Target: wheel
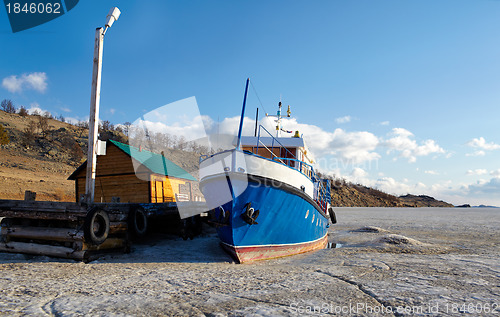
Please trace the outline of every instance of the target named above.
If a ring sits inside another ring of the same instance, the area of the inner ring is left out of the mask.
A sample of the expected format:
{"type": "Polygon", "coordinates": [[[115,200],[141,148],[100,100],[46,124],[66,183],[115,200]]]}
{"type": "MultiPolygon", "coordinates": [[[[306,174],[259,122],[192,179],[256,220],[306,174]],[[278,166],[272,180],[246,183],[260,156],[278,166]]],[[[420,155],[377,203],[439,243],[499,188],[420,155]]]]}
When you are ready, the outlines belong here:
{"type": "Polygon", "coordinates": [[[86,241],[94,245],[99,245],[103,243],[107,239],[109,232],[110,226],[110,222],[108,214],[103,210],[94,207],[89,210],[85,218],[84,225],[84,237],[86,241]]]}
{"type": "Polygon", "coordinates": [[[138,207],[131,210],[129,216],[129,227],[131,231],[132,234],[136,237],[142,237],[146,235],[147,234],[148,226],[148,219],[145,211],[142,207],[138,207]]]}

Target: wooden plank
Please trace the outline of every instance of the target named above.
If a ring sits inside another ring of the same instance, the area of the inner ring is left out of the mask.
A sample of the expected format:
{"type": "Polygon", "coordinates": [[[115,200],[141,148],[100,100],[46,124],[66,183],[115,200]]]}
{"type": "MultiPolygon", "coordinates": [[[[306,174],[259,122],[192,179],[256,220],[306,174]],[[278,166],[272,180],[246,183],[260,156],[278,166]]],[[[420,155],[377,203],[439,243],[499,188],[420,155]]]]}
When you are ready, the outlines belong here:
{"type": "Polygon", "coordinates": [[[39,211],[62,212],[72,212],[85,210],[85,207],[84,207],[72,202],[63,202],[41,201],[35,201],[13,200],[0,200],[0,210],[22,211],[29,210],[39,211]]]}
{"type": "Polygon", "coordinates": [[[5,211],[0,210],[0,217],[11,218],[37,219],[55,220],[76,221],[83,218],[87,212],[73,213],[48,212],[23,211],[15,211],[3,210],[5,211]]]}
{"type": "Polygon", "coordinates": [[[1,227],[1,235],[5,237],[8,241],[12,239],[20,238],[37,240],[60,241],[84,241],[83,232],[76,229],[64,228],[31,227],[17,226],[11,227],[1,227]]]}
{"type": "Polygon", "coordinates": [[[41,255],[57,257],[75,259],[80,260],[84,260],[86,253],[81,251],[75,251],[74,249],[60,246],[54,246],[42,244],[33,243],[17,242],[11,241],[13,242],[0,243],[0,251],[4,252],[15,253],[21,253],[37,255],[41,255]]]}

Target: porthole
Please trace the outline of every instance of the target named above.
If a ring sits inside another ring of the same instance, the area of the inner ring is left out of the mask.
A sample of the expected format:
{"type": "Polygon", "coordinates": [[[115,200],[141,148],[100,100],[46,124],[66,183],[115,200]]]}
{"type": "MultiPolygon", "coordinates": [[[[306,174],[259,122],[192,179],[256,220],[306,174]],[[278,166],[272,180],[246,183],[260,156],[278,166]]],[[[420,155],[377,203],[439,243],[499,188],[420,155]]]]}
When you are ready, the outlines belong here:
{"type": "Polygon", "coordinates": [[[307,210],[305,217],[305,219],[307,219],[309,214],[309,210],[307,210]]]}
{"type": "Polygon", "coordinates": [[[314,213],[313,215],[312,219],[312,223],[314,223],[315,217],[314,213]]]}

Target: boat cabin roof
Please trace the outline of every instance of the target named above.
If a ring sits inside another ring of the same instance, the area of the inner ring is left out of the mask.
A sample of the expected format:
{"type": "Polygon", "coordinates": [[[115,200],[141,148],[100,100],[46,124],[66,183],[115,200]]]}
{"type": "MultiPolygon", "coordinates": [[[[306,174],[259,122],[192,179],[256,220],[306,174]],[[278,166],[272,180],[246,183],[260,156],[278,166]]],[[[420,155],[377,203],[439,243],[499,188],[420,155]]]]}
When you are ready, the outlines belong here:
{"type": "MultiPolygon", "coordinates": [[[[291,148],[306,147],[305,143],[303,138],[285,137],[278,138],[274,138],[275,139],[274,143],[274,147],[280,147],[280,144],[275,140],[278,140],[283,146],[287,148],[291,148]]],[[[241,146],[257,146],[257,141],[258,137],[248,136],[241,136],[241,146]]],[[[273,145],[273,138],[271,137],[260,137],[260,141],[259,146],[263,144],[268,147],[273,145]]]]}

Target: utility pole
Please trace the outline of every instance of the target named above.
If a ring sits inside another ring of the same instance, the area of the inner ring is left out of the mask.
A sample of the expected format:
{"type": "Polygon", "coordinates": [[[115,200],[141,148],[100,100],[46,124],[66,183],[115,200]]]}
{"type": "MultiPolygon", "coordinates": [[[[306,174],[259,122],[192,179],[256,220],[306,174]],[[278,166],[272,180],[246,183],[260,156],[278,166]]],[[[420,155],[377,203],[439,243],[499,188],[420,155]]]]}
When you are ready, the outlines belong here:
{"type": "Polygon", "coordinates": [[[86,184],[85,201],[90,204],[94,202],[94,196],[96,169],[98,136],[99,115],[101,80],[102,59],[103,51],[103,42],[106,31],[118,18],[121,12],[117,7],[113,7],[110,11],[107,17],[105,28],[100,27],[96,29],[95,38],[94,49],[93,70],[92,81],[91,100],[89,120],[89,131],[86,175],[86,184]]]}

